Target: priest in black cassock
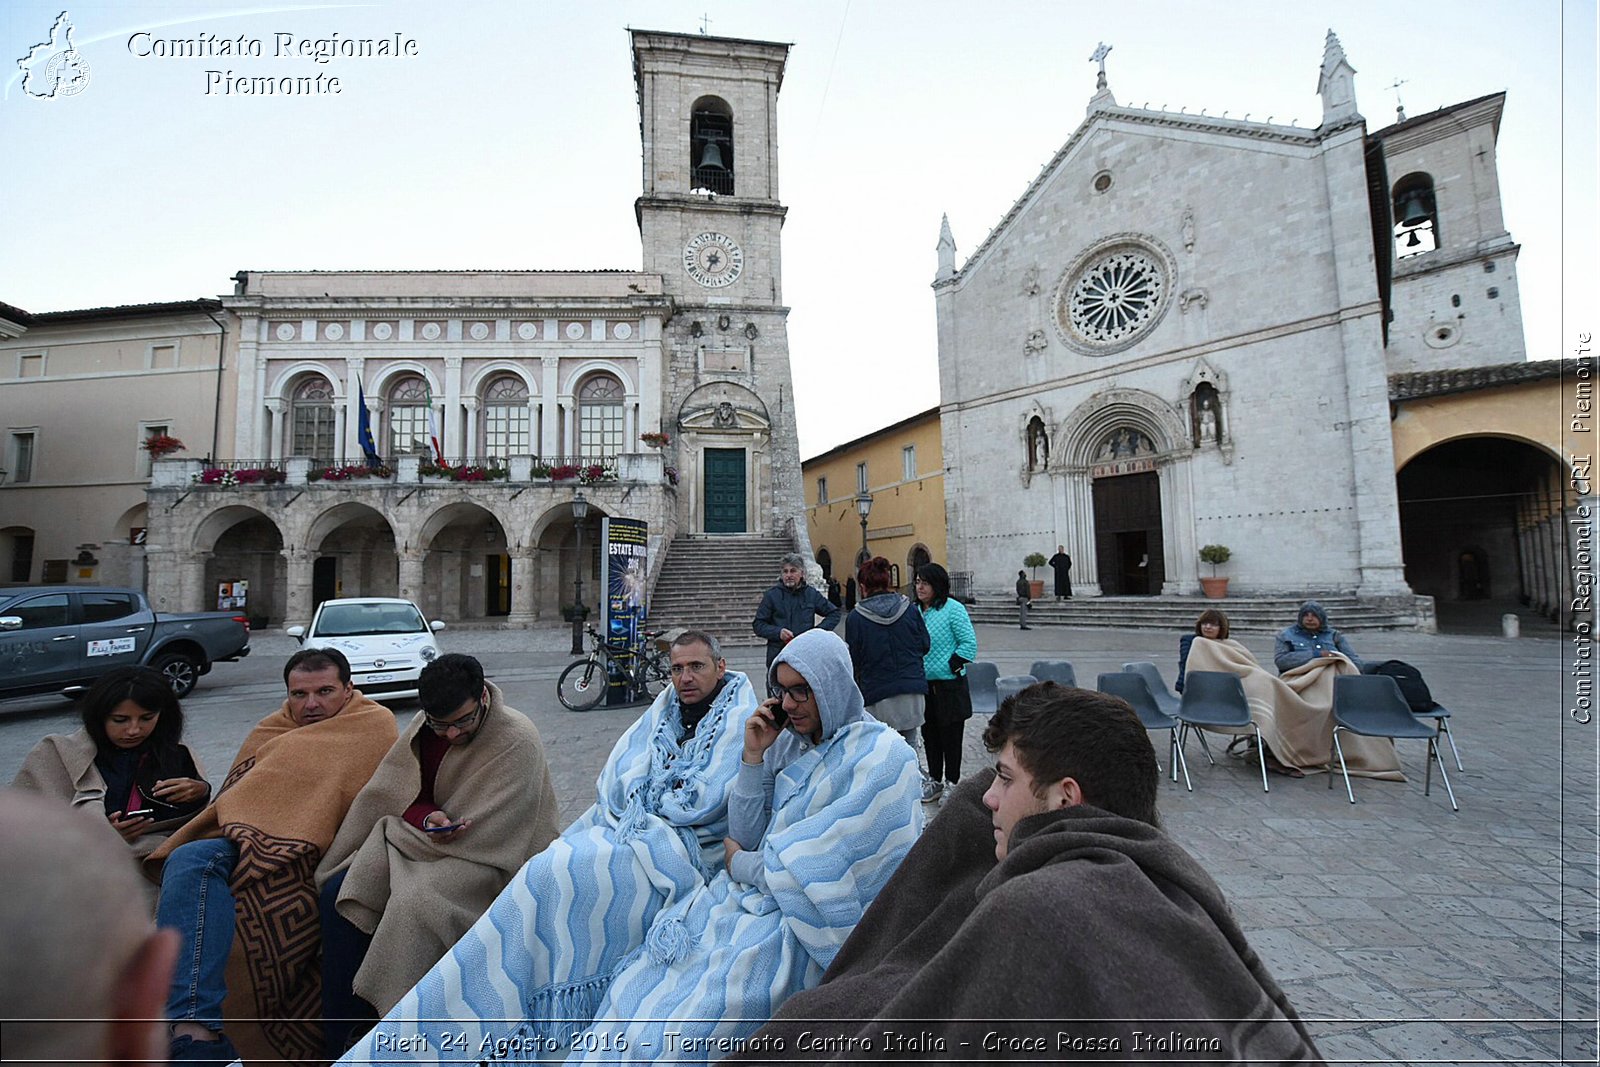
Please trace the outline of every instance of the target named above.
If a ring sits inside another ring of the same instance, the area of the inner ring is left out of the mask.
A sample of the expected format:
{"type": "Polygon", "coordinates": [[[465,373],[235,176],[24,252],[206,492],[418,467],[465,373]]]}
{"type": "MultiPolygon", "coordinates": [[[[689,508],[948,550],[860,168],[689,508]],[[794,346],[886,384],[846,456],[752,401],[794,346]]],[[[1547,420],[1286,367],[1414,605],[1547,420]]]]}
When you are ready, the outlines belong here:
{"type": "Polygon", "coordinates": [[[1063,545],[1058,545],[1057,552],[1049,560],[1049,565],[1053,568],[1055,577],[1055,594],[1058,599],[1071,599],[1072,595],[1070,574],[1072,563],[1070,555],[1066,554],[1063,545]]]}

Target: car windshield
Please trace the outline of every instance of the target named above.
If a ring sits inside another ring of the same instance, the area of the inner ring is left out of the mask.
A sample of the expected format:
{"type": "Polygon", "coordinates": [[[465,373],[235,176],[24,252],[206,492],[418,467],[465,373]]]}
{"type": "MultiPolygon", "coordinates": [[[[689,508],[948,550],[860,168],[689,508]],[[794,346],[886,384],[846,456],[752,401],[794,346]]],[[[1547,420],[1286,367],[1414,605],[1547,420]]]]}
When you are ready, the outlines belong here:
{"type": "Polygon", "coordinates": [[[420,612],[410,604],[374,603],[330,605],[324,606],[316,626],[315,635],[321,637],[334,637],[379,634],[398,634],[424,632],[428,629],[420,612]]]}

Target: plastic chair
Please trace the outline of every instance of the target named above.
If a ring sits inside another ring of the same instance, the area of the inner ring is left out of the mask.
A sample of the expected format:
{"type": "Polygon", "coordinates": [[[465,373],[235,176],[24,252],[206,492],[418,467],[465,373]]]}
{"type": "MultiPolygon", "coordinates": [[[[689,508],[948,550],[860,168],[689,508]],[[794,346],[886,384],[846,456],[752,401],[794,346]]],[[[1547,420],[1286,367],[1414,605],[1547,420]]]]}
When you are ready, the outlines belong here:
{"type": "Polygon", "coordinates": [[[1193,790],[1184,755],[1178,744],[1177,736],[1181,723],[1176,719],[1164,713],[1157,705],[1144,679],[1130,672],[1117,673],[1103,673],[1098,676],[1097,688],[1100,692],[1121,698],[1131,706],[1147,730],[1169,730],[1169,758],[1172,780],[1176,782],[1178,770],[1182,766],[1186,787],[1193,790]]]}
{"type": "MultiPolygon", "coordinates": [[[[1228,672],[1188,671],[1177,717],[1181,723],[1178,742],[1181,749],[1189,731],[1212,730],[1238,735],[1254,735],[1264,793],[1269,791],[1265,759],[1265,747],[1258,728],[1251,718],[1248,704],[1239,677],[1228,672]]],[[[1202,744],[1210,761],[1215,763],[1201,733],[1202,744]]]]}
{"type": "MultiPolygon", "coordinates": [[[[1437,726],[1430,727],[1413,713],[1394,678],[1383,675],[1347,675],[1334,678],[1333,714],[1334,718],[1333,740],[1350,802],[1355,803],[1349,775],[1339,736],[1341,730],[1365,736],[1425,739],[1428,743],[1424,795],[1429,795],[1431,787],[1431,767],[1436,760],[1454,811],[1459,811],[1437,744],[1439,732],[1437,726]]],[[[1329,788],[1333,785],[1330,773],[1329,788]]]]}
{"type": "Polygon", "coordinates": [[[1412,711],[1420,719],[1434,718],[1437,731],[1447,740],[1452,750],[1453,756],[1459,771],[1465,772],[1460,755],[1453,739],[1453,733],[1449,727],[1450,709],[1436,703],[1427,711],[1412,711]]]}
{"type": "Polygon", "coordinates": [[[992,662],[976,661],[966,665],[966,674],[971,702],[974,715],[992,715],[998,708],[996,682],[999,676],[998,666],[992,662]]]}
{"type": "Polygon", "coordinates": [[[1040,681],[1054,681],[1064,686],[1077,687],[1077,683],[1074,669],[1071,663],[1067,661],[1035,661],[1030,667],[1028,673],[1040,681]]]}
{"type": "Polygon", "coordinates": [[[1155,664],[1147,661],[1123,663],[1121,671],[1136,674],[1144,680],[1151,695],[1159,709],[1168,716],[1175,717],[1181,702],[1179,695],[1169,689],[1155,664]]]}
{"type": "Polygon", "coordinates": [[[999,678],[996,684],[997,706],[1010,697],[1037,683],[1039,679],[1030,674],[1007,676],[999,678]]]}

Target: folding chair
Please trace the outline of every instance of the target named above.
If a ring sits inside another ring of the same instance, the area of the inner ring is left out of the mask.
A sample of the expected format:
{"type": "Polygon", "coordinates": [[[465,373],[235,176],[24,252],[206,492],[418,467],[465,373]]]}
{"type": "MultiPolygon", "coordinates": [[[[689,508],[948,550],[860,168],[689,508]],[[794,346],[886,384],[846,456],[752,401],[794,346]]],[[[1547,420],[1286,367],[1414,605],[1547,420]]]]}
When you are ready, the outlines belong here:
{"type": "Polygon", "coordinates": [[[1183,752],[1178,744],[1179,720],[1164,713],[1156,704],[1144,680],[1136,674],[1125,672],[1121,673],[1103,673],[1098,676],[1097,688],[1100,692],[1121,698],[1131,706],[1147,730],[1168,730],[1172,781],[1176,782],[1178,770],[1182,766],[1185,783],[1189,790],[1193,789],[1183,752]]]}
{"type": "Polygon", "coordinates": [[[1121,671],[1135,674],[1143,678],[1156,705],[1165,715],[1175,717],[1180,704],[1180,697],[1168,688],[1157,667],[1153,663],[1146,661],[1123,663],[1121,671]]]}
{"type": "Polygon", "coordinates": [[[1040,681],[1054,681],[1064,686],[1077,687],[1075,672],[1072,664],[1067,661],[1035,661],[1030,667],[1028,673],[1040,681]]]}
{"type": "MultiPolygon", "coordinates": [[[[1384,675],[1348,675],[1335,677],[1333,707],[1334,722],[1333,739],[1350,802],[1355,803],[1349,775],[1339,736],[1341,730],[1365,736],[1425,739],[1428,744],[1424,796],[1429,795],[1431,787],[1431,767],[1436,760],[1454,811],[1459,811],[1437,744],[1438,726],[1430,727],[1414,714],[1394,678],[1384,675]]],[[[1328,787],[1332,788],[1331,773],[1328,787]]]]}
{"type": "MultiPolygon", "coordinates": [[[[1265,747],[1258,728],[1251,718],[1248,704],[1239,677],[1228,672],[1188,671],[1177,717],[1181,724],[1178,743],[1181,749],[1189,731],[1209,729],[1239,735],[1254,735],[1264,793],[1269,791],[1265,759],[1265,747]]],[[[1201,732],[1202,745],[1211,763],[1215,764],[1201,732]]]]}
{"type": "Polygon", "coordinates": [[[1440,733],[1449,743],[1459,771],[1465,771],[1449,725],[1450,710],[1435,701],[1419,669],[1404,661],[1388,660],[1365,669],[1363,673],[1393,677],[1412,713],[1422,718],[1433,718],[1440,733]]]}
{"type": "Polygon", "coordinates": [[[1013,676],[1005,676],[998,679],[996,683],[996,707],[1003,703],[1006,699],[1037,683],[1039,679],[1030,674],[1013,676]]]}
{"type": "Polygon", "coordinates": [[[985,661],[977,661],[968,664],[966,668],[970,698],[974,715],[991,715],[997,710],[998,704],[996,685],[999,674],[997,664],[985,661]]]}

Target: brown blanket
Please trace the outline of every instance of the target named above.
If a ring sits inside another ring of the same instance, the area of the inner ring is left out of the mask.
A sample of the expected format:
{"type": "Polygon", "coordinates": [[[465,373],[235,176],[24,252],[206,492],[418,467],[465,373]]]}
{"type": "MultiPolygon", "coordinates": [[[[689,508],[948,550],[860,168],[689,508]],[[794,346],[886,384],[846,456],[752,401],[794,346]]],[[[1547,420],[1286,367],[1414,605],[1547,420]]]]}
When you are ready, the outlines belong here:
{"type": "MultiPolygon", "coordinates": [[[[1213,640],[1197,637],[1191,646],[1186,670],[1219,671],[1239,675],[1251,710],[1251,716],[1272,752],[1283,764],[1309,772],[1338,768],[1332,744],[1333,716],[1333,681],[1336,676],[1360,674],[1359,669],[1344,656],[1317,658],[1278,677],[1264,670],[1244,646],[1235,640],[1213,640]]],[[[1392,739],[1367,737],[1345,732],[1340,740],[1351,775],[1405,781],[1392,739]]]]}
{"type": "Polygon", "coordinates": [[[145,860],[146,875],[155,879],[171,850],[191,841],[227,837],[240,852],[231,885],[236,900],[236,937],[227,972],[226,1031],[245,1060],[319,1062],[322,1056],[319,954],[320,925],[313,875],[352,803],[398,735],[392,712],[357,691],[335,717],[299,727],[290,716],[287,702],[260,722],[246,739],[216,799],[145,860]]]}
{"type": "Polygon", "coordinates": [[[447,751],[435,781],[434,799],[454,820],[470,819],[473,825],[446,844],[407,823],[401,815],[418,795],[420,779],[420,731],[427,728],[418,713],[357,798],[316,874],[318,889],[337,872],[348,870],[338,901],[339,914],[374,938],[355,982],[355,992],[385,1015],[472,925],[526,861],[556,838],[558,805],[538,729],[521,713],[505,706],[500,690],[489,682],[490,708],[473,741],[447,751]]]}
{"type": "Polygon", "coordinates": [[[1083,805],[1019,820],[1005,862],[996,864],[989,813],[980,800],[994,773],[987,769],[964,779],[861,920],[815,989],[798,992],[725,1063],[831,1060],[842,1062],[1016,1060],[1038,1062],[1281,1063],[1322,1061],[1314,1043],[1286,997],[1239,929],[1220,890],[1193,858],[1156,828],[1083,805]]]}

